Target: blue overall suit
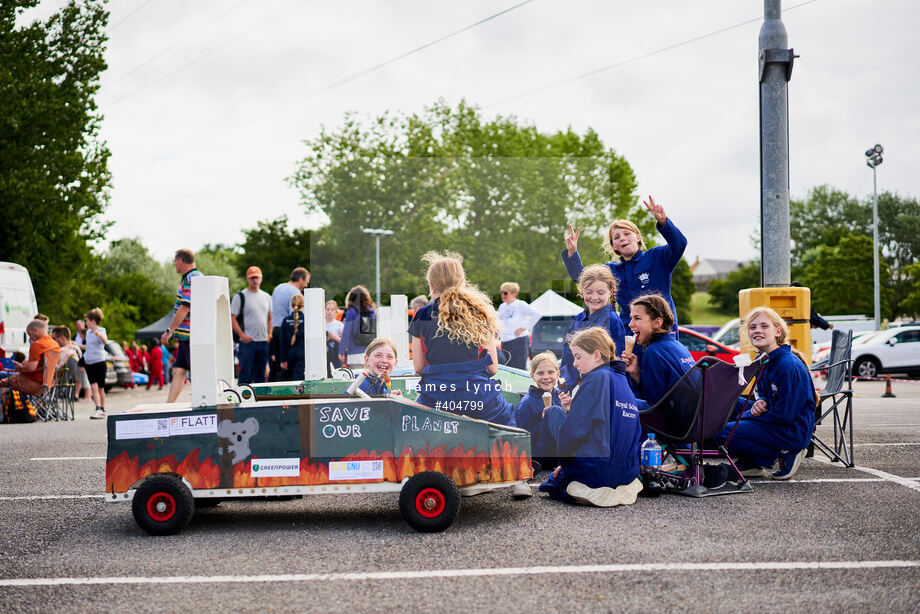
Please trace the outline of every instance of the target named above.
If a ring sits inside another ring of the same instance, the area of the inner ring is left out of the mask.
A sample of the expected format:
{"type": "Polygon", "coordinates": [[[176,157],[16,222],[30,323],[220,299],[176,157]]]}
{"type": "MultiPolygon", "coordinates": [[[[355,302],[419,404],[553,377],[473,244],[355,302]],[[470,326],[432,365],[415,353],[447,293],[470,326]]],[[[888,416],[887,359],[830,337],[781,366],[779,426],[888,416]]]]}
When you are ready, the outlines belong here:
{"type": "Polygon", "coordinates": [[[728,440],[727,449],[731,455],[736,456],[763,467],[772,466],[782,450],[794,451],[807,448],[814,430],[816,400],[812,379],[805,364],[793,354],[789,345],[782,345],[770,353],[756,384],[757,396],[767,402],[767,412],[755,418],[750,412],[753,402],[745,404],[741,398],[735,407],[735,419],[727,423],[724,429],[714,437],[716,443],[723,444],[728,440]],[[737,428],[729,441],[728,436],[737,423],[737,428]]]}
{"type": "Polygon", "coordinates": [[[551,476],[538,488],[553,498],[569,502],[573,501],[564,490],[570,482],[577,481],[591,488],[612,487],[630,483],[639,476],[639,454],[641,430],[634,396],[628,384],[623,362],[615,361],[607,365],[603,365],[584,375],[565,420],[558,434],[558,455],[562,464],[558,477],[551,476]]]}

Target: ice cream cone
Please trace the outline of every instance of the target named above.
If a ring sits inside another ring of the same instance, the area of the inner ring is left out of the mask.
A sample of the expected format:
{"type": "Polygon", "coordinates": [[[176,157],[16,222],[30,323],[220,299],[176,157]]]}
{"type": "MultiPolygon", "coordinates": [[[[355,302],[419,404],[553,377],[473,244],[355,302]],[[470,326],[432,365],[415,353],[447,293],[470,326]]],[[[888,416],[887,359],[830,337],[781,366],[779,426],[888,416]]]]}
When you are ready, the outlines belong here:
{"type": "Polygon", "coordinates": [[[635,336],[629,335],[624,337],[625,347],[625,353],[632,353],[634,348],[635,342],[635,336]]]}

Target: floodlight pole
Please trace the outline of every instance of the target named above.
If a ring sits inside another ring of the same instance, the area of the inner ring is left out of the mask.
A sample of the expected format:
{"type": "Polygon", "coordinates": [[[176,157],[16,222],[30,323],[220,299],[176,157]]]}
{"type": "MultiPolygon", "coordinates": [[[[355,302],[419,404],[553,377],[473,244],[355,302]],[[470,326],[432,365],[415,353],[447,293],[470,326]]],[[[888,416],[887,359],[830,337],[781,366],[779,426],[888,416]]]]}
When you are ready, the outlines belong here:
{"type": "Polygon", "coordinates": [[[789,214],[789,167],[788,86],[795,56],[793,49],[789,48],[786,30],[781,18],[781,0],[764,0],[764,21],[759,34],[759,80],[761,167],[761,287],[776,287],[789,286],[791,279],[790,231],[789,214]]]}
{"type": "Polygon", "coordinates": [[[878,206],[876,172],[876,165],[872,165],[873,177],[873,264],[874,286],[874,322],[875,330],[880,330],[881,326],[880,311],[880,283],[879,260],[878,218],[877,210],[878,206]]]}
{"type": "Polygon", "coordinates": [[[380,236],[388,236],[393,234],[393,230],[377,229],[363,229],[364,233],[375,237],[376,243],[376,303],[378,307],[381,305],[380,282],[380,236]]]}

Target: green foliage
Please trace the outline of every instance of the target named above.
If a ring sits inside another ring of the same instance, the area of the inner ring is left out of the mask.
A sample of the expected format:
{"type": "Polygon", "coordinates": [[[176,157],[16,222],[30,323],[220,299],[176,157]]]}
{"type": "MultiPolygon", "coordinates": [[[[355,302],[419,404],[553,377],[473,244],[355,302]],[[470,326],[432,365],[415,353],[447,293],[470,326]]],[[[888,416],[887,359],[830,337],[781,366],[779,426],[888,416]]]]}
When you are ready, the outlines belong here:
{"type": "Polygon", "coordinates": [[[0,3],[0,215],[5,233],[0,243],[0,258],[27,266],[34,281],[38,304],[51,315],[58,316],[62,298],[81,293],[92,258],[89,243],[102,237],[107,224],[100,218],[108,202],[109,171],[107,167],[109,152],[99,137],[100,117],[94,99],[101,73],[106,67],[103,56],[106,39],[104,30],[108,17],[103,1],[87,0],[79,4],[72,0],[47,20],[16,28],[16,18],[22,11],[38,3],[33,0],[11,0],[0,3]]]}
{"type": "MultiPolygon", "coordinates": [[[[362,234],[365,228],[393,229],[393,236],[380,238],[382,288],[411,295],[427,291],[420,257],[428,250],[450,250],[462,253],[469,279],[493,295],[503,281],[517,281],[525,294],[555,286],[566,277],[559,257],[568,221],[583,228],[581,255],[587,263],[608,260],[600,251],[601,238],[610,220],[636,213],[635,178],[626,160],[604,147],[593,130],[581,135],[569,131],[546,134],[512,116],[486,120],[475,107],[462,102],[454,110],[440,101],[419,115],[397,116],[386,114],[365,125],[349,114],[338,132],[323,131],[308,144],[309,152],[289,181],[300,190],[306,211],[323,214],[330,222],[312,234],[310,257],[313,285],[325,288],[330,297],[359,283],[372,288],[374,275],[374,239],[362,234]]],[[[655,224],[647,215],[633,215],[649,233],[655,224]]]]}
{"type": "Polygon", "coordinates": [[[900,303],[899,308],[899,313],[915,319],[920,317],[920,263],[915,263],[904,268],[904,272],[911,284],[911,290],[900,303]]]}
{"type": "MultiPolygon", "coordinates": [[[[806,200],[790,202],[790,228],[793,245],[793,269],[805,270],[803,277],[809,275],[808,270],[816,261],[821,247],[836,247],[843,239],[857,235],[872,238],[872,194],[859,201],[845,193],[827,186],[812,188],[806,200]]],[[[915,198],[904,197],[888,192],[878,194],[879,243],[881,258],[890,273],[880,275],[882,286],[890,291],[883,292],[883,313],[894,315],[903,314],[901,305],[917,284],[904,268],[920,260],[920,205],[915,198]]]]}
{"type": "MultiPolygon", "coordinates": [[[[811,288],[813,309],[825,315],[832,314],[858,314],[873,315],[873,243],[871,238],[858,235],[843,236],[834,247],[823,245],[816,248],[817,254],[813,264],[808,267],[802,281],[807,286],[811,288]]],[[[891,303],[892,288],[883,285],[881,291],[882,317],[891,319],[895,315],[887,308],[891,303]]],[[[890,274],[887,263],[880,261],[880,279],[888,279],[890,274]]]]}
{"type": "MultiPolygon", "coordinates": [[[[246,286],[245,277],[245,268],[241,274],[238,262],[239,255],[231,249],[222,245],[205,245],[195,253],[196,267],[205,275],[222,276],[228,278],[228,284],[231,294],[246,286]]],[[[173,274],[172,294],[174,298],[178,285],[179,278],[175,273],[174,266],[170,262],[168,265],[173,274]]],[[[262,289],[266,289],[263,283],[262,289]]],[[[263,267],[263,277],[265,272],[263,267]]]]}
{"type": "Polygon", "coordinates": [[[245,238],[240,247],[240,253],[231,255],[227,248],[223,250],[228,262],[236,263],[238,281],[231,281],[231,292],[245,287],[245,271],[250,266],[259,266],[263,274],[262,289],[269,293],[279,284],[287,282],[294,268],[305,267],[312,271],[309,265],[311,258],[311,231],[303,229],[288,229],[288,216],[282,216],[274,220],[259,222],[255,228],[244,231],[245,238]]]}
{"type": "Polygon", "coordinates": [[[725,279],[712,281],[709,286],[709,303],[721,311],[728,313],[739,313],[738,293],[744,289],[761,287],[761,271],[759,263],[752,263],[728,273],[725,279]]]}
{"type": "Polygon", "coordinates": [[[675,269],[672,274],[671,289],[671,295],[677,311],[677,318],[680,325],[693,324],[691,304],[695,288],[692,278],[692,273],[686,260],[682,258],[675,269]]]}

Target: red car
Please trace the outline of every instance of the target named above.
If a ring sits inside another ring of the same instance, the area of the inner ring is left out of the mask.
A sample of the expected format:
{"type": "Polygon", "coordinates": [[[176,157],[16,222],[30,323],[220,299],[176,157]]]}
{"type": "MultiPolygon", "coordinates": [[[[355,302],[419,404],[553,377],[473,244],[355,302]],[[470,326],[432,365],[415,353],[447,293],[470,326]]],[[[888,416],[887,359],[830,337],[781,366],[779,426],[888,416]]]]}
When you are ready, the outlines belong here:
{"type": "Polygon", "coordinates": [[[696,362],[703,356],[714,356],[727,363],[733,363],[733,357],[741,353],[739,350],[730,348],[714,340],[707,336],[679,325],[679,340],[690,352],[696,362]]]}

